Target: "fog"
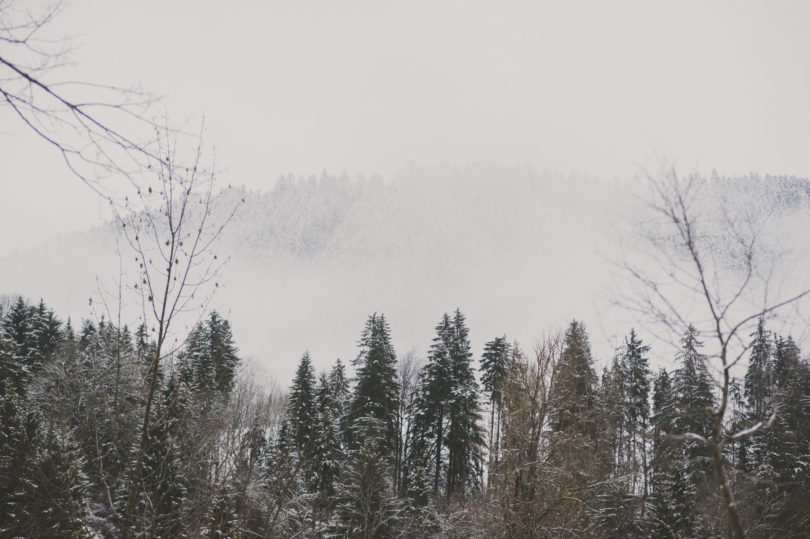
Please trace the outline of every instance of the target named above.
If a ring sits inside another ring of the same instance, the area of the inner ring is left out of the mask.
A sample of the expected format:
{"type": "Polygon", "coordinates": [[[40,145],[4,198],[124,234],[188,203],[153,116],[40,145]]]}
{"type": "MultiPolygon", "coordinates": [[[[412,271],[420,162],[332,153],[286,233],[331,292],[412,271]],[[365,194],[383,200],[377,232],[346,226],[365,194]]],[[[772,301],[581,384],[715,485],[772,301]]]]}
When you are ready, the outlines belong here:
{"type": "MultiPolygon", "coordinates": [[[[803,1],[773,4],[682,2],[674,4],[582,2],[410,2],[397,7],[376,2],[246,2],[227,7],[217,2],[98,3],[76,0],[67,4],[48,30],[48,37],[75,36],[72,57],[54,76],[126,86],[134,84],[164,97],[161,107],[182,126],[196,126],[204,114],[207,141],[216,149],[220,185],[242,186],[250,200],[221,247],[233,256],[213,305],[230,317],[241,350],[285,381],[305,349],[322,368],[338,357],[350,361],[366,315],[378,310],[389,318],[397,351],[425,352],[441,314],[458,307],[467,315],[476,354],[484,341],[505,333],[529,349],[541,334],[579,317],[587,322],[598,357],[605,361],[634,321],[609,308],[609,261],[634,247],[642,192],[637,179],[667,161],[684,173],[810,176],[810,64],[809,5],[803,1]],[[278,194],[278,176],[311,177],[313,187],[292,189],[295,199],[278,194]],[[318,184],[324,171],[343,182],[318,184]]],[[[119,272],[114,243],[104,227],[111,214],[96,195],[68,172],[57,153],[0,105],[0,277],[0,292],[42,297],[64,316],[91,316],[88,300],[97,293],[96,275],[108,286],[119,272]]],[[[773,226],[793,230],[804,223],[802,211],[788,227],[782,212],[773,226]]],[[[780,249],[801,258],[806,251],[789,242],[780,249]]],[[[773,233],[771,244],[787,241],[785,234],[773,233]]]]}
{"type": "MultiPolygon", "coordinates": [[[[442,314],[459,308],[467,316],[474,353],[479,356],[485,342],[503,334],[530,353],[540,337],[563,329],[574,317],[587,325],[597,366],[606,365],[632,327],[651,345],[654,365],[671,367],[679,335],[645,315],[633,313],[616,304],[640,292],[637,280],[622,281],[621,262],[636,264],[668,287],[673,267],[656,249],[669,241],[671,227],[648,206],[650,189],[643,181],[609,182],[559,172],[481,163],[464,167],[408,167],[391,179],[329,175],[282,178],[272,191],[231,190],[214,215],[220,219],[236,200],[245,199],[215,251],[231,260],[215,280],[220,283],[211,305],[230,320],[243,357],[284,383],[291,378],[299,357],[308,350],[317,368],[326,369],[338,358],[351,362],[366,318],[373,312],[384,313],[389,321],[396,351],[425,357],[442,314]]],[[[810,224],[810,182],[783,177],[769,178],[751,177],[708,180],[694,206],[712,278],[717,277],[727,292],[744,276],[742,256],[727,225],[729,215],[744,234],[755,229],[761,274],[755,275],[741,310],[759,307],[766,284],[770,299],[788,297],[807,285],[798,269],[810,263],[810,240],[804,232],[810,224]]],[[[67,235],[28,251],[0,259],[0,268],[8,291],[46,299],[62,316],[116,318],[119,301],[117,282],[131,257],[111,224],[89,232],[67,235]]],[[[705,328],[708,314],[694,297],[675,287],[667,292],[686,318],[705,328]]],[[[807,320],[802,309],[768,322],[774,330],[793,333],[800,342],[805,341],[807,320]]],[[[135,295],[124,290],[124,321],[136,326],[141,315],[135,295]]],[[[184,318],[174,331],[180,337],[197,318],[184,318]]],[[[672,260],[684,262],[683,253],[674,252],[672,260]]]]}

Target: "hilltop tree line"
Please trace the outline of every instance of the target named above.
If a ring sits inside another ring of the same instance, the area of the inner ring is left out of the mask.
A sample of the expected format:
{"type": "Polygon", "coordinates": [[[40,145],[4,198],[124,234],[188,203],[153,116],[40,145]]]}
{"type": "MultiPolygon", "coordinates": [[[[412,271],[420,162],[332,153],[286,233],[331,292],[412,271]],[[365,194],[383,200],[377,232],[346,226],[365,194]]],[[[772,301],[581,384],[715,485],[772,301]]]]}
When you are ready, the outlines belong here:
{"type": "MultiPolygon", "coordinates": [[[[6,537],[123,536],[154,537],[649,537],[723,537],[729,527],[708,449],[698,438],[709,433],[717,395],[698,330],[689,326],[668,369],[651,370],[649,345],[632,329],[602,373],[597,372],[585,324],[573,320],[563,334],[546,336],[530,354],[502,335],[487,342],[477,362],[471,347],[466,319],[460,310],[441,316],[426,358],[396,355],[384,314],[371,314],[362,331],[352,372],[338,359],[328,371],[317,373],[307,352],[301,358],[288,391],[257,387],[244,374],[229,323],[214,311],[193,328],[182,347],[159,361],[159,392],[152,407],[141,473],[133,473],[155,344],[148,327],[119,327],[107,321],[62,322],[43,301],[31,306],[21,298],[7,304],[0,314],[0,531],[6,537]],[[126,504],[132,503],[134,519],[122,519],[126,504]]],[[[745,377],[733,383],[733,413],[726,428],[732,432],[773,416],[770,426],[722,447],[747,535],[801,537],[810,526],[810,368],[792,337],[773,334],[762,319],[751,338],[745,377]]]]}

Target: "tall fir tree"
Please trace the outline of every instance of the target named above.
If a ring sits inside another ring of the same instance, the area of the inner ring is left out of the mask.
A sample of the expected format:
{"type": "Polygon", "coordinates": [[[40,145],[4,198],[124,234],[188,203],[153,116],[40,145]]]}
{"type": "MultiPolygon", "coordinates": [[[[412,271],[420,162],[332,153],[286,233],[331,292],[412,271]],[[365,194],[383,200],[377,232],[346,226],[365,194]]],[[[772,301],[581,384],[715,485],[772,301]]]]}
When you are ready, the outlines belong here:
{"type": "MultiPolygon", "coordinates": [[[[713,384],[706,367],[707,357],[700,352],[702,345],[695,326],[689,325],[681,340],[681,347],[676,357],[679,367],[673,374],[673,396],[676,413],[674,424],[674,433],[678,435],[692,433],[708,438],[714,418],[715,399],[712,388],[713,384]]],[[[712,498],[717,496],[713,475],[709,450],[704,443],[693,440],[684,440],[680,445],[682,450],[680,464],[684,478],[683,488],[675,505],[684,508],[685,519],[683,523],[684,533],[689,536],[711,534],[711,523],[699,513],[698,500],[706,500],[706,506],[717,507],[717,500],[712,498]]]]}
{"type": "Polygon", "coordinates": [[[327,509],[331,504],[345,459],[341,436],[340,423],[340,407],[327,374],[322,373],[319,378],[315,399],[316,409],[316,418],[312,456],[318,498],[316,502],[320,509],[327,509]]]}
{"type": "Polygon", "coordinates": [[[661,369],[654,380],[652,399],[652,425],[653,443],[651,465],[651,530],[655,537],[681,537],[689,535],[689,518],[694,491],[686,482],[684,463],[681,444],[672,437],[676,432],[677,410],[674,390],[671,378],[665,369],[661,369]]]}
{"type": "Polygon", "coordinates": [[[347,417],[351,447],[355,448],[360,446],[362,442],[359,437],[362,433],[358,431],[355,437],[355,428],[362,418],[374,418],[384,426],[381,443],[381,450],[393,463],[396,444],[398,438],[396,416],[399,404],[399,386],[396,369],[396,357],[390,335],[390,329],[384,315],[373,313],[367,320],[359,342],[359,353],[353,363],[356,369],[356,381],[347,417]]]}
{"type": "Polygon", "coordinates": [[[317,414],[315,399],[315,379],[314,370],[309,352],[305,352],[300,361],[289,392],[286,415],[287,429],[287,434],[300,458],[307,461],[313,449],[313,437],[317,414]]]}
{"type": "Polygon", "coordinates": [[[489,397],[490,410],[489,429],[489,440],[488,447],[489,459],[488,468],[490,476],[498,469],[500,459],[499,446],[502,418],[502,389],[503,381],[507,371],[511,347],[504,335],[486,343],[484,349],[481,360],[481,378],[483,393],[489,397]]]}
{"type": "Polygon", "coordinates": [[[345,477],[340,486],[337,497],[338,534],[342,537],[372,539],[393,538],[396,534],[396,521],[399,511],[399,504],[393,492],[392,485],[389,478],[387,450],[383,448],[386,426],[382,421],[371,416],[363,416],[356,427],[361,445],[351,452],[345,477]]]}
{"type": "Polygon", "coordinates": [[[422,467],[418,461],[430,461],[434,496],[438,496],[441,486],[448,499],[455,495],[464,495],[479,486],[482,472],[482,453],[483,439],[478,402],[478,390],[472,366],[472,357],[465,318],[458,308],[453,317],[445,314],[436,329],[437,334],[429,354],[428,361],[419,377],[421,390],[415,401],[413,448],[408,469],[414,472],[422,467]]]}
{"type": "Polygon", "coordinates": [[[765,328],[764,319],[760,316],[756,330],[752,335],[753,339],[750,345],[751,354],[746,372],[744,386],[749,409],[753,418],[761,419],[767,414],[772,384],[773,367],[772,360],[772,339],[770,333],[765,328]]]}
{"type": "Polygon", "coordinates": [[[649,399],[650,395],[650,376],[649,361],[647,355],[650,349],[640,340],[633,329],[626,340],[622,356],[622,377],[623,393],[625,400],[623,408],[625,417],[623,422],[626,428],[625,453],[633,478],[632,492],[637,493],[641,490],[645,500],[648,491],[647,474],[647,428],[649,423],[650,409],[649,399]]]}
{"type": "Polygon", "coordinates": [[[216,391],[220,396],[228,397],[235,380],[236,370],[240,362],[234,342],[229,322],[221,317],[216,311],[212,311],[206,321],[198,323],[189,335],[182,359],[185,380],[193,386],[199,392],[216,391]]]}

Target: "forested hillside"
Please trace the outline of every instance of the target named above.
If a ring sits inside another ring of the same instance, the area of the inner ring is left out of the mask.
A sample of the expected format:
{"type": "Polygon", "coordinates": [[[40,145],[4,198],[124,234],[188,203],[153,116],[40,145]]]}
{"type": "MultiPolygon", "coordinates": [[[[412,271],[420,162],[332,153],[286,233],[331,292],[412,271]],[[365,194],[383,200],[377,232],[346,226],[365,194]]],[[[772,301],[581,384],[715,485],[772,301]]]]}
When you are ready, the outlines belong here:
{"type": "MultiPolygon", "coordinates": [[[[495,336],[480,350],[472,349],[466,318],[459,310],[439,316],[426,358],[397,354],[391,342],[392,329],[381,312],[358,321],[357,353],[351,368],[339,360],[320,373],[305,352],[286,390],[255,386],[244,369],[229,322],[213,311],[195,327],[182,349],[159,362],[159,387],[131,521],[123,521],[155,347],[147,327],[117,327],[107,321],[65,322],[45,304],[7,298],[0,314],[0,372],[2,376],[0,456],[0,531],[7,537],[120,536],[125,526],[130,535],[156,537],[538,537],[725,537],[727,520],[706,445],[684,434],[708,436],[719,393],[707,370],[701,335],[692,326],[684,333],[670,369],[653,369],[646,339],[631,328],[608,368],[596,369],[586,325],[574,319],[562,334],[550,334],[531,351],[503,336],[495,336]]],[[[740,514],[750,537],[802,537],[810,524],[810,365],[791,336],[774,334],[761,319],[751,339],[744,378],[733,381],[729,432],[777,413],[772,426],[722,447],[740,514]]]]}
{"type": "MultiPolygon", "coordinates": [[[[384,311],[399,330],[393,337],[398,348],[426,353],[430,337],[431,314],[458,305],[484,334],[508,333],[529,344],[546,328],[562,329],[564,320],[579,317],[590,320],[593,343],[601,358],[608,358],[634,320],[618,320],[603,301],[615,260],[634,251],[650,236],[666,239],[666,228],[649,218],[644,202],[649,195],[644,181],[607,182],[555,171],[539,171],[526,167],[478,164],[469,166],[411,167],[389,180],[331,175],[281,178],[273,190],[262,192],[232,188],[214,210],[219,221],[235,201],[246,200],[226,229],[216,251],[231,262],[224,268],[214,306],[231,318],[244,355],[264,362],[278,378],[289,379],[294,370],[291,359],[304,347],[310,349],[317,365],[323,368],[337,357],[349,359],[355,354],[345,335],[354,331],[354,321],[376,310],[384,311]]],[[[59,311],[77,318],[89,316],[88,297],[96,301],[99,282],[108,290],[116,288],[124,247],[113,224],[82,234],[74,234],[0,259],[5,292],[47,298],[59,311]]],[[[728,229],[713,209],[725,200],[733,216],[767,216],[759,243],[771,249],[784,267],[810,263],[810,239],[804,232],[810,221],[806,179],[752,176],[708,179],[701,212],[712,221],[713,247],[718,252],[730,249],[728,229]]],[[[476,348],[484,346],[483,334],[472,335],[476,348]]],[[[130,313],[133,320],[142,313],[137,309],[130,313]]]]}

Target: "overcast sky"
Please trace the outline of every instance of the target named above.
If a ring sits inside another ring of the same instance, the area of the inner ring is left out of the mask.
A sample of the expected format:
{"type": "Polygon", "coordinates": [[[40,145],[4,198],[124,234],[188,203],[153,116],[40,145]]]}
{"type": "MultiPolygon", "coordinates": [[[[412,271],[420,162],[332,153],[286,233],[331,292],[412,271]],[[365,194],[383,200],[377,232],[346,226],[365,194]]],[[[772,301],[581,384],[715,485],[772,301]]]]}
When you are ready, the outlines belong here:
{"type": "MultiPolygon", "coordinates": [[[[675,160],[682,170],[810,175],[810,2],[530,2],[346,1],[112,1],[70,0],[54,24],[54,32],[79,37],[75,78],[124,85],[135,83],[166,97],[166,108],[175,120],[206,114],[209,141],[215,143],[225,182],[269,189],[280,173],[379,172],[389,178],[404,164],[463,163],[482,160],[571,169],[606,178],[633,176],[641,166],[655,166],[658,156],[675,160]]],[[[84,227],[107,215],[95,195],[67,173],[57,154],[0,111],[0,228],[0,255],[56,232],[84,227]]]]}

